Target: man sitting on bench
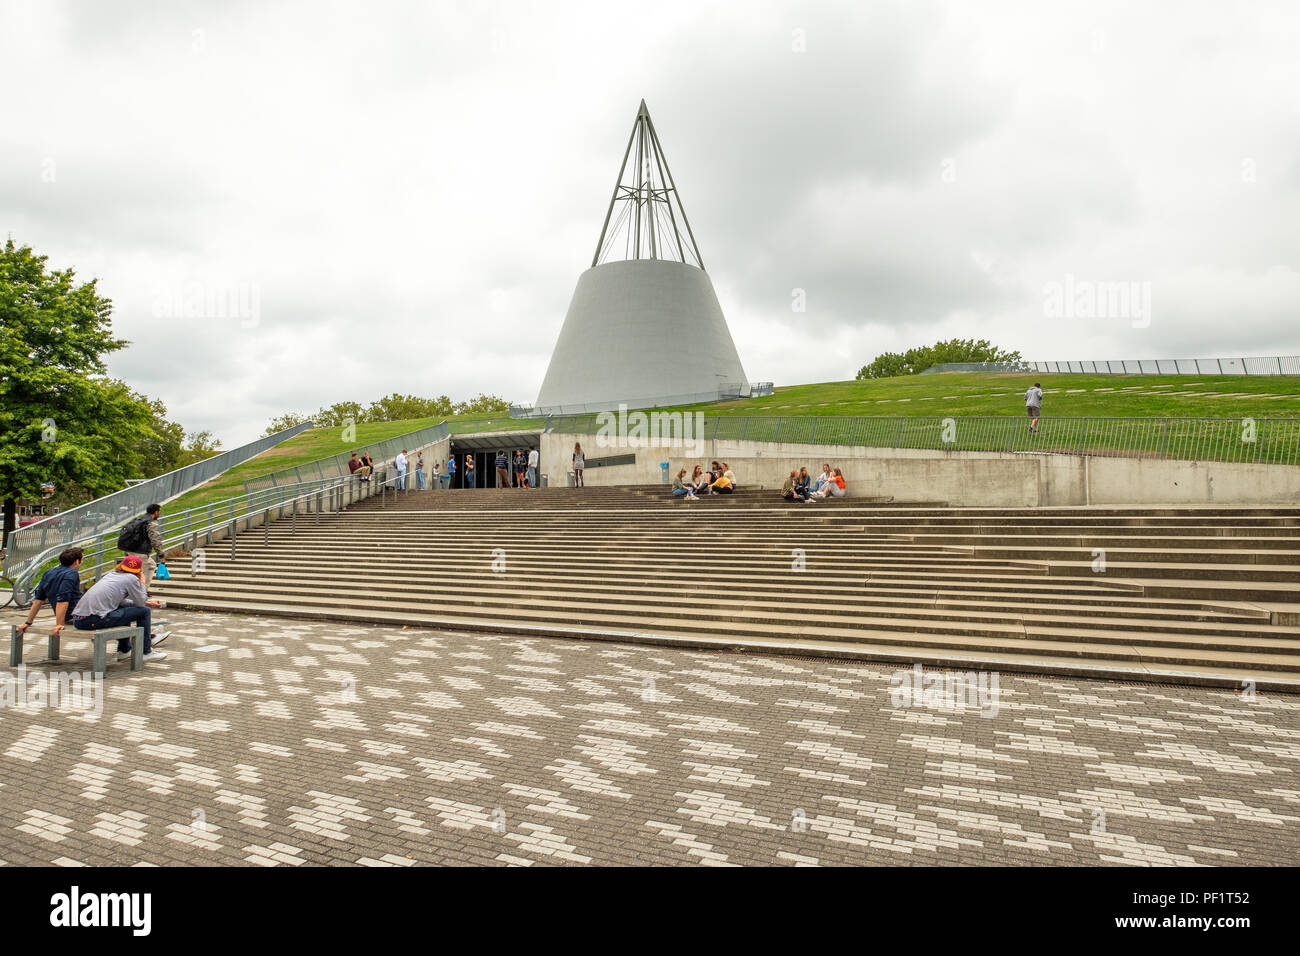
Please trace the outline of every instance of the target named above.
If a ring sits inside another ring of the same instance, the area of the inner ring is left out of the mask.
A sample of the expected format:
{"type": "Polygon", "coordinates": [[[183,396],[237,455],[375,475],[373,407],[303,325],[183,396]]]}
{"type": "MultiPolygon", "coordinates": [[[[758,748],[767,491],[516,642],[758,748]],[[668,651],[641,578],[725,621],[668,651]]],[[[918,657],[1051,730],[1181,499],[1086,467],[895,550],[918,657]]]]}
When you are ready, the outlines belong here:
{"type": "MultiPolygon", "coordinates": [[[[164,660],[166,654],[152,650],[152,643],[164,641],[169,632],[160,631],[155,634],[151,631],[150,608],[159,608],[161,601],[148,598],[145,588],[143,561],[138,555],[129,555],[81,597],[72,619],[73,626],[80,630],[96,630],[118,627],[142,627],[144,632],[143,659],[148,662],[164,660]]],[[[123,639],[118,642],[118,657],[130,656],[131,651],[129,640],[123,639]]]]}
{"type": "Polygon", "coordinates": [[[46,571],[42,576],[33,593],[34,599],[25,622],[16,627],[24,635],[33,623],[41,606],[47,602],[51,603],[55,612],[55,623],[50,632],[52,636],[59,636],[67,625],[71,623],[70,617],[82,595],[79,574],[80,565],[84,554],[83,549],[72,546],[59,554],[59,565],[46,571]]]}

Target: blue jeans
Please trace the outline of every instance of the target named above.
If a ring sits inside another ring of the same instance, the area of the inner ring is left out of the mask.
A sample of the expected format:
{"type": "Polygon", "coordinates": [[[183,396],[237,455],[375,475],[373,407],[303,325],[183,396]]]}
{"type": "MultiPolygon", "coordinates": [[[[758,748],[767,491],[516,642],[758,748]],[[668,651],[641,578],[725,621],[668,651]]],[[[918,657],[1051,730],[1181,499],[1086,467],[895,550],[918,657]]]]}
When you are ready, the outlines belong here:
{"type": "Polygon", "coordinates": [[[465,472],[465,486],[471,489],[476,488],[476,470],[470,470],[465,472]]]}
{"type": "Polygon", "coordinates": [[[417,490],[425,490],[425,474],[422,468],[417,468],[416,470],[417,490]]]}
{"type": "Polygon", "coordinates": [[[686,496],[692,492],[684,488],[676,488],[671,491],[674,496],[686,496]]]}
{"type": "MultiPolygon", "coordinates": [[[[151,609],[143,606],[126,606],[114,610],[103,616],[90,616],[79,619],[74,618],[73,625],[77,630],[95,630],[119,627],[143,626],[144,631],[143,653],[148,654],[151,650],[152,635],[151,630],[151,609]]],[[[131,648],[129,639],[122,638],[118,642],[117,649],[119,653],[128,653],[131,648]]]]}
{"type": "Polygon", "coordinates": [[[405,488],[406,471],[397,471],[396,488],[399,490],[404,490],[405,488]]]}
{"type": "Polygon", "coordinates": [[[536,467],[529,467],[527,470],[527,481],[530,488],[534,488],[537,487],[536,467]]]}

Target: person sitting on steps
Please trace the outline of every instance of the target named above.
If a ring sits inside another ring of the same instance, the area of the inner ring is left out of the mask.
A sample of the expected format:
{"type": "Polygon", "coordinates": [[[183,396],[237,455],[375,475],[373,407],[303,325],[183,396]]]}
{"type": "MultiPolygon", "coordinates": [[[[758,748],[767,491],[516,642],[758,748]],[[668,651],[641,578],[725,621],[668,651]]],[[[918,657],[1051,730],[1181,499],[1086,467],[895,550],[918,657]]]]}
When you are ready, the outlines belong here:
{"type": "Polygon", "coordinates": [[[695,464],[691,478],[691,482],[697,495],[702,494],[708,494],[711,478],[703,470],[701,465],[695,464]]]}
{"type": "Polygon", "coordinates": [[[813,493],[813,497],[819,498],[834,497],[845,497],[847,493],[846,484],[840,468],[835,468],[832,476],[829,482],[824,485],[820,491],[813,493]]]}
{"type": "Polygon", "coordinates": [[[831,467],[828,463],[824,463],[822,467],[822,471],[818,479],[812,484],[811,491],[814,493],[821,491],[824,486],[832,480],[831,467]]]}
{"type": "Polygon", "coordinates": [[[689,482],[684,480],[687,473],[685,467],[682,467],[673,482],[672,493],[674,497],[684,497],[689,500],[698,500],[695,494],[695,490],[694,485],[689,482]]]}
{"type": "Polygon", "coordinates": [[[795,480],[795,488],[807,499],[811,493],[811,480],[806,466],[800,468],[795,480]]]}
{"type": "Polygon", "coordinates": [[[787,501],[801,501],[807,503],[814,503],[814,499],[807,496],[806,492],[800,490],[797,483],[800,476],[798,471],[792,469],[783,486],[782,493],[783,499],[787,501]]]}

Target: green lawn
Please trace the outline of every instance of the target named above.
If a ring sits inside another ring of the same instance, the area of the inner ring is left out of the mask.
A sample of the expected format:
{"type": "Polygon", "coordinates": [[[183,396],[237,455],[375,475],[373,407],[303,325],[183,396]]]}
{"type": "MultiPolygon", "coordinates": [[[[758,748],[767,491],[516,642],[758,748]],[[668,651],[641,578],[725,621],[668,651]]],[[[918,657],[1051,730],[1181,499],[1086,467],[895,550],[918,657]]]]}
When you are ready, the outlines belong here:
{"type": "Polygon", "coordinates": [[[1036,380],[1044,387],[1044,415],[1076,417],[1300,417],[1300,377],[1188,376],[1120,376],[1087,374],[939,373],[862,382],[851,381],[777,388],[772,396],[688,407],[690,411],[702,410],[712,415],[847,416],[971,416],[1024,415],[1023,392],[1036,380]]]}
{"type": "MultiPolygon", "coordinates": [[[[1195,418],[1300,418],[1300,378],[1225,376],[1125,376],[1088,374],[942,373],[862,382],[851,381],[781,387],[767,397],[671,408],[664,411],[704,411],[707,416],[802,417],[946,417],[1024,415],[1023,391],[1036,380],[1044,384],[1044,418],[1158,417],[1195,418]]],[[[243,480],[343,452],[437,424],[431,419],[357,425],[357,441],[344,444],[340,428],[312,428],[181,497],[168,507],[172,512],[243,493],[243,480]]],[[[498,414],[452,417],[446,421],[453,434],[540,428],[545,419],[514,419],[498,414]]],[[[762,436],[764,428],[756,423],[750,437],[762,436]]],[[[791,434],[803,434],[797,423],[791,423],[791,434]]],[[[1110,448],[1124,438],[1107,439],[1110,448]]],[[[578,417],[585,425],[593,416],[578,417]]]]}

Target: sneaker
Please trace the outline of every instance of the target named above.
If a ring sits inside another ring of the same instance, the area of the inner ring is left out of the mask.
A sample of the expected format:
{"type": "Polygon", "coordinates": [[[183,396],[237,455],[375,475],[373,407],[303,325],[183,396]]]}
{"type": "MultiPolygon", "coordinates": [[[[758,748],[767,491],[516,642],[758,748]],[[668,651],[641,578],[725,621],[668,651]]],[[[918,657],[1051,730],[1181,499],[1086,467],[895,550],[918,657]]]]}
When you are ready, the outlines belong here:
{"type": "Polygon", "coordinates": [[[153,629],[152,636],[151,646],[155,646],[162,643],[164,641],[173,633],[171,630],[165,630],[153,629]]]}
{"type": "Polygon", "coordinates": [[[117,657],[118,661],[130,659],[133,653],[129,650],[123,651],[117,651],[117,657]]]}
{"type": "Polygon", "coordinates": [[[814,499],[811,497],[809,497],[805,499],[804,500],[805,503],[816,503],[814,499]]]}
{"type": "Polygon", "coordinates": [[[153,662],[165,660],[167,655],[165,653],[158,651],[151,651],[150,653],[143,655],[143,660],[147,662],[153,662]]]}

